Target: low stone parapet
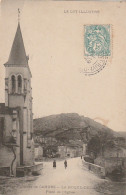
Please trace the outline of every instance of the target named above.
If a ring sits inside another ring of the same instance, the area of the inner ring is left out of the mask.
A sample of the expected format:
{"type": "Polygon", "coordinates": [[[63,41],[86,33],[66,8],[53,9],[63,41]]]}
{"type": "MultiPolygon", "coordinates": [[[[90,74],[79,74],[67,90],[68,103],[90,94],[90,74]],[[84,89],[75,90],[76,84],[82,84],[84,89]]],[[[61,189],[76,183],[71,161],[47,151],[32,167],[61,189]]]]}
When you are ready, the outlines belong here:
{"type": "Polygon", "coordinates": [[[96,174],[102,178],[105,178],[106,174],[105,172],[105,168],[98,165],[87,162],[84,160],[83,159],[83,163],[88,169],[88,170],[92,171],[96,174]]]}
{"type": "Polygon", "coordinates": [[[11,170],[10,172],[10,167],[0,167],[0,176],[10,176],[11,170]]]}
{"type": "Polygon", "coordinates": [[[41,170],[43,169],[43,163],[36,163],[32,168],[32,173],[33,175],[40,174],[41,174],[41,170]]]}
{"type": "Polygon", "coordinates": [[[16,176],[19,177],[23,177],[27,175],[28,176],[34,174],[32,175],[37,175],[41,174],[41,170],[43,169],[43,163],[39,163],[31,166],[21,166],[16,168],[16,176]]]}

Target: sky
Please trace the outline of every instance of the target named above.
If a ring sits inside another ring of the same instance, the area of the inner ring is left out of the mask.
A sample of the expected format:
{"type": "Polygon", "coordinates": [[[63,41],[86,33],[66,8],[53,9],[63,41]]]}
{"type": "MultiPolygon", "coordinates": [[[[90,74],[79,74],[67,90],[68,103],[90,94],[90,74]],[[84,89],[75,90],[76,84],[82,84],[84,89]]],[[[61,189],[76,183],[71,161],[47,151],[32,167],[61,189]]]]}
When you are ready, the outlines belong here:
{"type": "Polygon", "coordinates": [[[10,1],[5,0],[1,5],[0,22],[0,41],[1,45],[0,60],[0,102],[4,102],[4,86],[5,70],[3,65],[8,59],[10,51],[16,31],[18,20],[17,10],[20,8],[20,23],[25,47],[27,55],[29,55],[29,64],[32,74],[32,84],[33,108],[34,118],[63,113],[77,113],[96,120],[101,123],[106,125],[116,131],[126,131],[126,66],[125,67],[126,57],[125,53],[126,49],[126,45],[124,40],[126,40],[126,25],[124,22],[124,17],[126,5],[125,2],[116,4],[109,3],[107,4],[103,3],[83,2],[33,1],[16,0],[16,1],[8,0],[10,1]],[[94,24],[92,23],[103,24],[112,24],[112,55],[105,68],[95,75],[87,76],[80,72],[80,67],[83,67],[84,63],[84,24],[94,24]],[[100,14],[65,14],[63,10],[100,10],[100,14]],[[111,6],[114,9],[110,9],[111,6]]]}

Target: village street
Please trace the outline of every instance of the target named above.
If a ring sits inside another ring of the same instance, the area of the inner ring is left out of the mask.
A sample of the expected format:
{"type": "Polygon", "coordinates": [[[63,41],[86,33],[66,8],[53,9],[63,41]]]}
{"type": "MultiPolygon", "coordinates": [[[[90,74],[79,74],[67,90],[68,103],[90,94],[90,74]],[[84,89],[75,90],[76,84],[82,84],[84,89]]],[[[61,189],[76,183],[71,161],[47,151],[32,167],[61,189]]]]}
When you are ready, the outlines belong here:
{"type": "Polygon", "coordinates": [[[57,161],[57,166],[55,170],[52,165],[54,161],[48,162],[43,162],[43,167],[42,174],[38,176],[30,176],[22,178],[13,178],[8,180],[4,180],[3,185],[0,185],[0,195],[54,195],[100,195],[104,194],[119,195],[124,195],[125,193],[125,184],[112,183],[109,181],[102,179],[101,179],[88,170],[87,169],[83,164],[81,158],[80,157],[78,158],[67,159],[68,164],[68,166],[66,170],[64,167],[64,162],[63,160],[57,161]]]}
{"type": "Polygon", "coordinates": [[[89,172],[83,165],[81,158],[73,158],[67,160],[68,166],[65,170],[64,163],[64,161],[56,161],[56,168],[57,169],[53,168],[53,162],[45,162],[42,174],[34,183],[32,188],[31,189],[21,193],[21,195],[46,195],[60,195],[71,194],[80,195],[87,194],[92,195],[96,195],[99,193],[96,193],[94,188],[96,183],[100,180],[99,178],[92,173],[89,172]]]}

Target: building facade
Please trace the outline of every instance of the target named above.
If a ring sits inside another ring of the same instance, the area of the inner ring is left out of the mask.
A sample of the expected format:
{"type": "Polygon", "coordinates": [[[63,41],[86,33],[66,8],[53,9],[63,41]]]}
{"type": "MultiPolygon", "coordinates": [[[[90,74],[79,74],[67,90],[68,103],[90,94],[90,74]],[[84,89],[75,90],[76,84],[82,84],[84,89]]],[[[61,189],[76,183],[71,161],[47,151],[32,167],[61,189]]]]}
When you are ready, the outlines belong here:
{"type": "Polygon", "coordinates": [[[62,145],[63,146],[58,146],[58,153],[60,158],[71,158],[78,157],[82,155],[82,148],[78,147],[79,148],[75,147],[74,147],[62,145]]]}
{"type": "MultiPolygon", "coordinates": [[[[30,69],[28,63],[29,58],[26,54],[24,45],[21,30],[19,22],[18,25],[15,37],[12,46],[8,61],[4,64],[5,68],[5,103],[0,103],[0,157],[1,155],[0,162],[0,168],[5,167],[10,167],[11,174],[16,174],[16,168],[22,166],[30,166],[34,164],[34,152],[33,129],[33,123],[32,102],[32,98],[31,77],[32,77],[30,69]],[[7,162],[8,155],[9,158],[7,162]]],[[[0,174],[4,174],[0,170],[0,174]]]]}
{"type": "Polygon", "coordinates": [[[34,151],[35,155],[35,159],[36,161],[41,160],[42,160],[43,156],[43,147],[36,143],[35,142],[34,151]]]}

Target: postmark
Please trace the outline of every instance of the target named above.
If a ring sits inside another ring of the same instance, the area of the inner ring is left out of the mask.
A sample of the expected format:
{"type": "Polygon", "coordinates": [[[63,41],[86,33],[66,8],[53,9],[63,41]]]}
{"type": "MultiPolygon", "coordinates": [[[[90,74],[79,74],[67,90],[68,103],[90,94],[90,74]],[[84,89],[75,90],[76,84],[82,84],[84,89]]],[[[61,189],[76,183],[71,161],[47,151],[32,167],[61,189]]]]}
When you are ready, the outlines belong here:
{"type": "Polygon", "coordinates": [[[112,53],[112,49],[111,44],[112,46],[111,29],[111,25],[109,24],[101,25],[103,24],[98,24],[96,25],[84,25],[84,63],[82,69],[81,67],[81,72],[82,72],[86,75],[93,75],[101,71],[106,65],[111,57],[112,53]]]}

